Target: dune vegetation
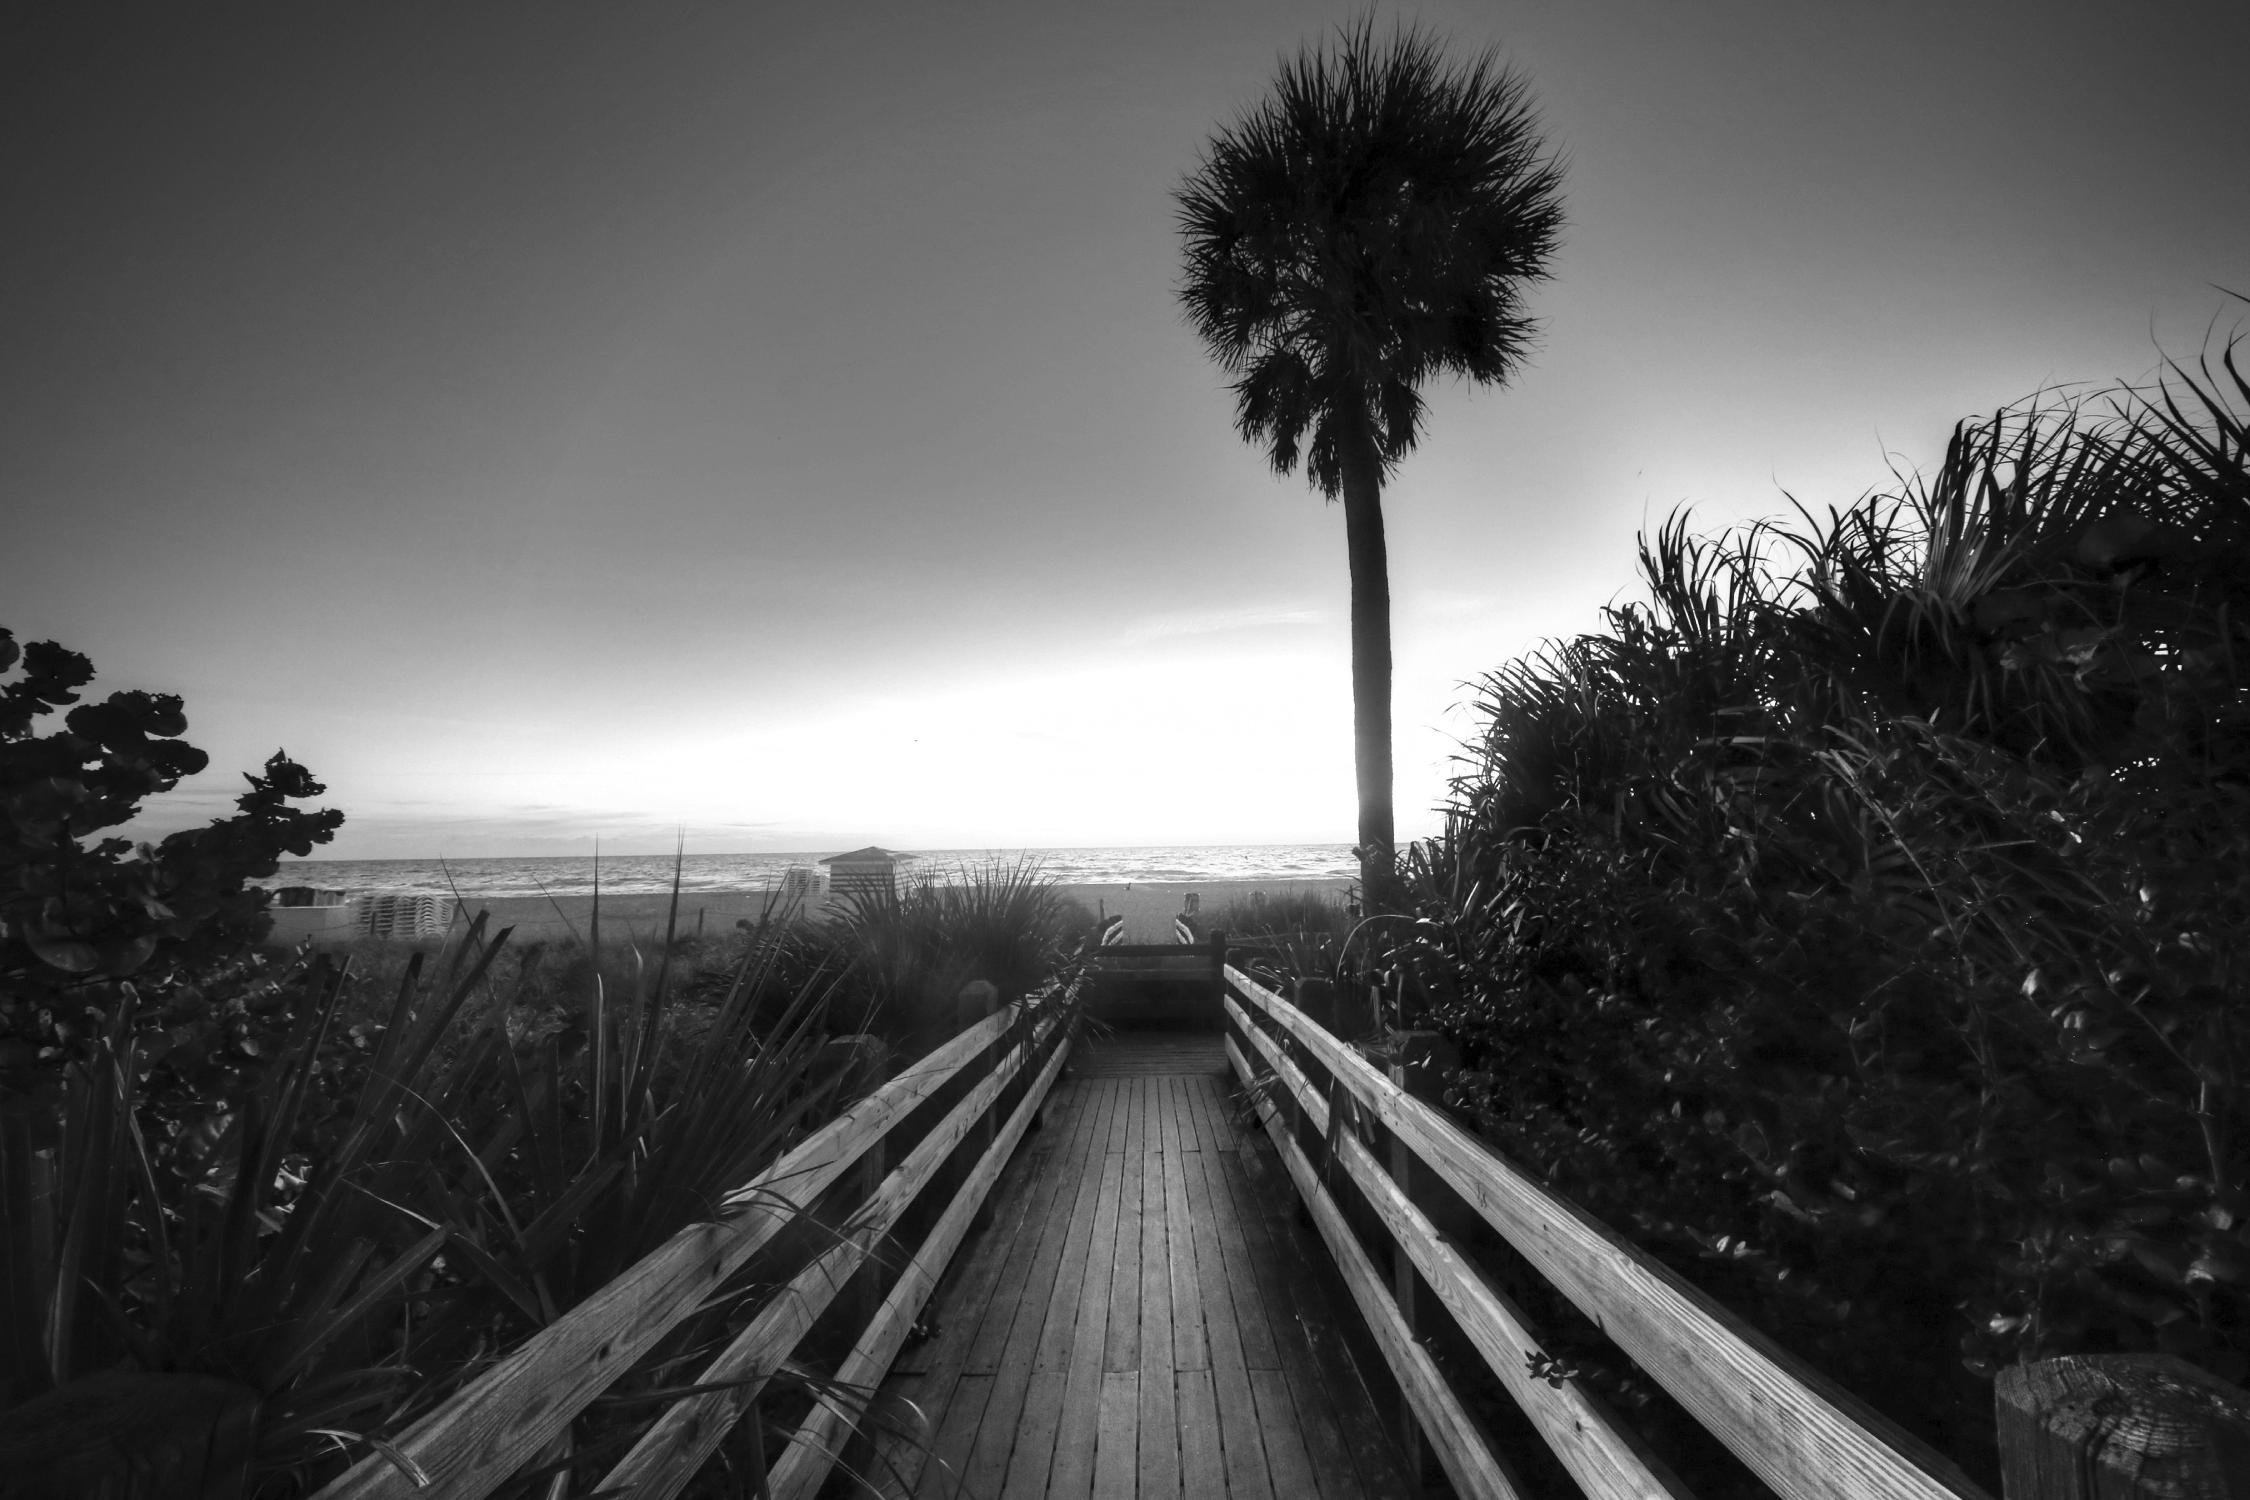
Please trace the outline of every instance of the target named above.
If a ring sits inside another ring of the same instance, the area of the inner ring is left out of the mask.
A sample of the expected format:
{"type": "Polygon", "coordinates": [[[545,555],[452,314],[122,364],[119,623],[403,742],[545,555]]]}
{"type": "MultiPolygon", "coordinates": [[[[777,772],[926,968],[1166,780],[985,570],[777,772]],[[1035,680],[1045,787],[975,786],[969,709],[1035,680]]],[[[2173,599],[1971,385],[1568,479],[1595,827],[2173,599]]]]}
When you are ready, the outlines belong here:
{"type": "MultiPolygon", "coordinates": [[[[228,820],[139,848],[107,831],[201,765],[177,699],[122,693],[41,724],[93,677],[83,656],[0,634],[0,668],[24,667],[0,692],[0,803],[9,817],[0,880],[0,1440],[14,1494],[89,1494],[133,1468],[154,1492],[302,1494],[388,1439],[717,1203],[900,1064],[952,1033],[962,984],[988,977],[1012,1000],[1069,986],[1082,933],[1035,869],[996,868],[851,908],[841,922],[766,922],[714,939],[604,940],[517,947],[480,917],[435,954],[369,942],[340,954],[262,950],[264,894],[247,884],[330,837],[342,815],[292,806],[324,790],[302,767],[277,754],[228,820]]],[[[656,1394],[674,1387],[794,1269],[778,1259],[726,1287],[620,1381],[510,1493],[532,1493],[566,1470],[590,1479],[625,1450],[656,1394]]],[[[822,1389],[818,1372],[790,1369],[769,1397],[768,1417],[789,1422],[822,1389]]],[[[703,1482],[755,1485],[755,1444],[732,1446],[703,1482]]],[[[814,1224],[772,1254],[807,1259],[824,1245],[814,1224]]]]}
{"type": "MultiPolygon", "coordinates": [[[[1994,1477],[1991,1376],[2004,1363],[2065,1353],[2164,1349],[2235,1381],[2250,1371],[2250,1155],[2244,1140],[2250,909],[2250,388],[2231,342],[2152,389],[2029,403],[1959,426],[1937,471],[1839,509],[1701,539],[1678,517],[1641,542],[1642,599],[1605,610],[1601,628],[1500,668],[1477,687],[1483,729],[1454,784],[1443,834],[1409,851],[1407,910],[1354,967],[1462,1048],[1449,1099],[1503,1150],[1984,1478],[1994,1477]]],[[[1529,1274],[1507,1279],[1611,1398],[1695,1452],[1693,1426],[1529,1274]]]]}

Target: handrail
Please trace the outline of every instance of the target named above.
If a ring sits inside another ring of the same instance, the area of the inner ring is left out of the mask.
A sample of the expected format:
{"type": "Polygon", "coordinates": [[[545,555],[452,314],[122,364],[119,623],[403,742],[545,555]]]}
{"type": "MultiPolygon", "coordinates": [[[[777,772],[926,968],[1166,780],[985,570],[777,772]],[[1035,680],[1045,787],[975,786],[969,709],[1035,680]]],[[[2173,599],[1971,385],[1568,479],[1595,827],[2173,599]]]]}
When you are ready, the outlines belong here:
{"type": "MultiPolygon", "coordinates": [[[[1054,1044],[1048,1062],[1008,1123],[1016,1139],[1052,1084],[1069,1044],[1069,1030],[1053,1006],[1004,1008],[972,1025],[830,1122],[723,1200],[719,1219],[689,1226],[520,1346],[377,1454],[362,1460],[319,1492],[317,1500],[415,1496],[420,1500],[480,1500],[538,1454],[580,1413],[930,1097],[998,1046],[990,1072],[877,1186],[831,1247],[769,1303],[718,1359],[734,1379],[769,1377],[933,1172],[984,1118],[1041,1047],[1054,1044]],[[422,1471],[417,1481],[398,1458],[422,1471]]],[[[674,1494],[709,1451],[755,1395],[697,1396],[676,1404],[656,1421],[668,1434],[702,1421],[693,1462],[652,1453],[646,1436],[606,1483],[635,1475],[634,1494],[674,1494]]],[[[973,1216],[1005,1156],[995,1159],[989,1147],[949,1207],[973,1216]]]]}
{"type": "MultiPolygon", "coordinates": [[[[1637,1439],[1571,1381],[1558,1392],[1526,1374],[1526,1358],[1537,1351],[1520,1316],[1375,1162],[1345,1118],[1372,1119],[1452,1190],[1784,1500],[1988,1500],[1957,1466],[1821,1375],[1591,1216],[1548,1190],[1405,1090],[1288,1002],[1230,966],[1225,971],[1232,1060],[1247,1084],[1263,1072],[1318,1131],[1330,1154],[1572,1473],[1592,1496],[1683,1494],[1637,1439]],[[1311,1074],[1328,1076],[1326,1096],[1311,1074]]],[[[1365,1254],[1277,1101],[1260,1101],[1265,1124],[1386,1351],[1392,1353],[1404,1321],[1371,1268],[1361,1275],[1349,1262],[1365,1254]]],[[[1466,1427],[1442,1409],[1452,1394],[1393,1353],[1393,1366],[1435,1448],[1464,1493],[1510,1495],[1512,1482],[1480,1471],[1466,1427]]]]}

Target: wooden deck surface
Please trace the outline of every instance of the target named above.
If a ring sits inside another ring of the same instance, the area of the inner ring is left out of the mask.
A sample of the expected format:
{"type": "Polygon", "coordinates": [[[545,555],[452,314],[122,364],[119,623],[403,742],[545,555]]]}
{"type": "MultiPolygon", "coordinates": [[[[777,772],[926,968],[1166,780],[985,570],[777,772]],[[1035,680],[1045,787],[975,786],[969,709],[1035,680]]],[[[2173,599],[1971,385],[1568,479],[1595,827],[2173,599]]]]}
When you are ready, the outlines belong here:
{"type": "Polygon", "coordinates": [[[925,1417],[928,1449],[891,1441],[869,1474],[886,1494],[1012,1500],[1043,1496],[1205,1500],[1327,1500],[1408,1495],[1394,1445],[1346,1356],[1310,1255],[1320,1248],[1293,1224],[1272,1154],[1233,1121],[1226,1062],[1217,1034],[1125,1033],[1083,1047],[1053,1095],[1044,1128],[1029,1137],[995,1189],[992,1222],[965,1245],[930,1307],[937,1334],[898,1360],[885,1392],[912,1401],[925,1417]]]}

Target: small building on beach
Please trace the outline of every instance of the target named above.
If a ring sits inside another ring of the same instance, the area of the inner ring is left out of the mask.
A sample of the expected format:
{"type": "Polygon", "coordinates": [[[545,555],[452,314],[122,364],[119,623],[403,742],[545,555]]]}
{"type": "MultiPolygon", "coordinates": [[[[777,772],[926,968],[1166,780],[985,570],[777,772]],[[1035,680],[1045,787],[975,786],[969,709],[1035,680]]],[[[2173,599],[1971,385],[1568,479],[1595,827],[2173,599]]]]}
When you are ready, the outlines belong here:
{"type": "Polygon", "coordinates": [[[837,901],[877,895],[896,895],[898,867],[913,860],[914,856],[873,846],[819,860],[828,873],[829,898],[837,901]]]}

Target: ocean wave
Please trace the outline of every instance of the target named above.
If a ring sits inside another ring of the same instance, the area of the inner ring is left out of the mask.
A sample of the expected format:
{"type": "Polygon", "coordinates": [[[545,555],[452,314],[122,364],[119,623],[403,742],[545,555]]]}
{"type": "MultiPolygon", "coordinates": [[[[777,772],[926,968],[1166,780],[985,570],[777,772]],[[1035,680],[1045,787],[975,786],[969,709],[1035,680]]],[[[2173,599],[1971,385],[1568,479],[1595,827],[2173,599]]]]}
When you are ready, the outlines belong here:
{"type": "MultiPolygon", "coordinates": [[[[310,886],[356,894],[377,891],[451,893],[492,898],[587,895],[598,889],[609,894],[662,894],[674,888],[674,856],[574,856],[445,860],[291,860],[258,884],[268,888],[310,886]]],[[[1025,860],[1059,884],[1156,883],[1255,879],[1273,881],[1351,878],[1357,867],[1347,845],[1223,845],[916,851],[907,869],[945,880],[966,871],[1025,860]]],[[[758,891],[778,888],[788,868],[816,864],[829,852],[687,855],[677,867],[682,892],[758,891]]]]}

